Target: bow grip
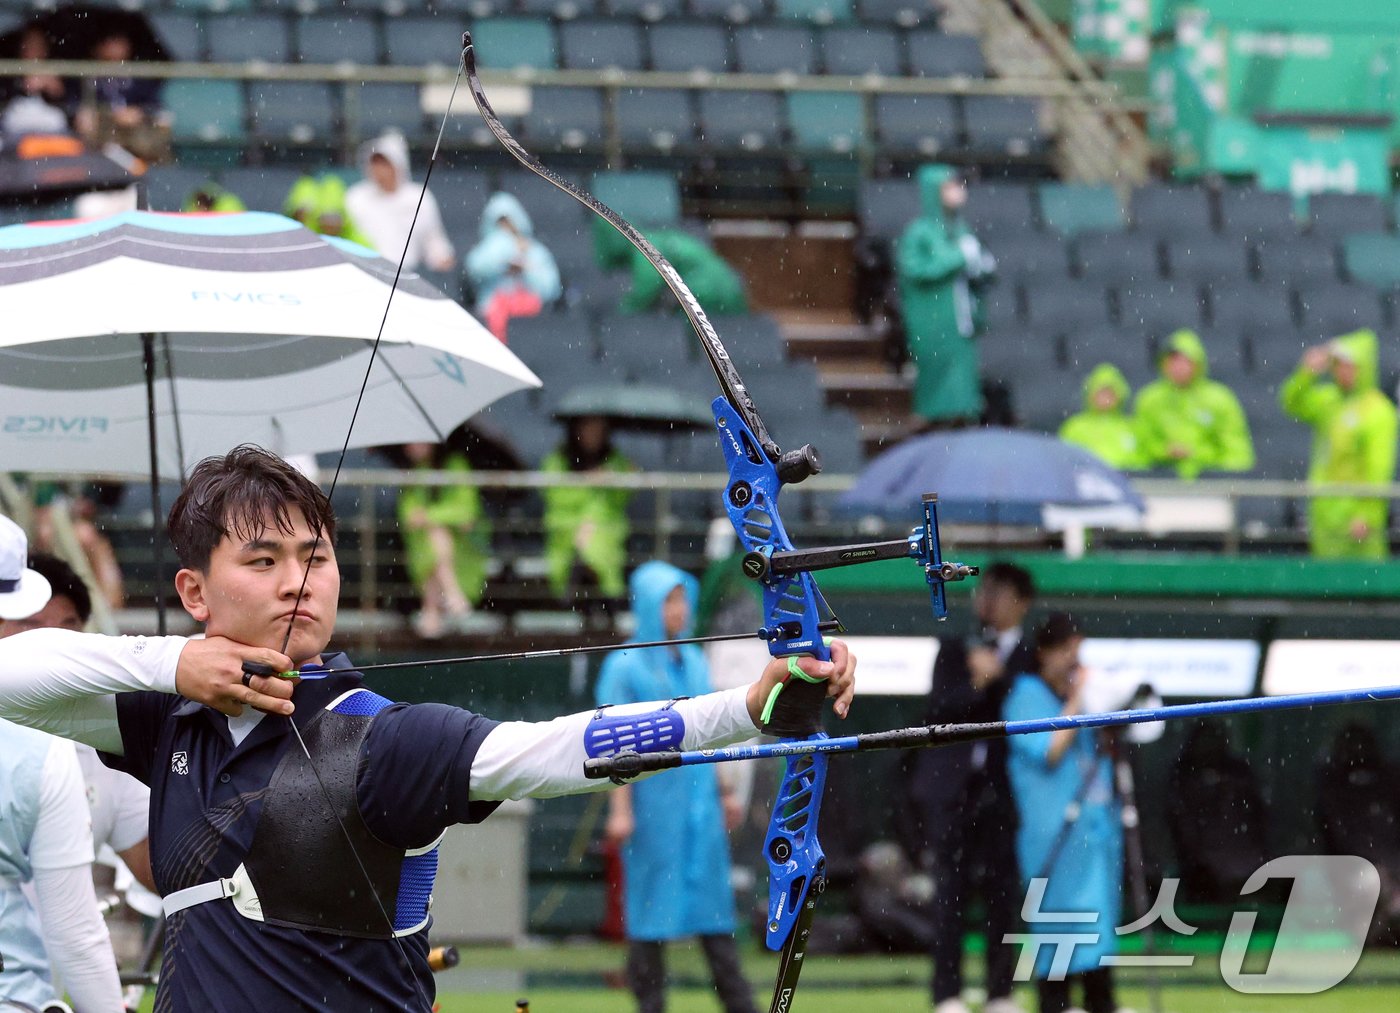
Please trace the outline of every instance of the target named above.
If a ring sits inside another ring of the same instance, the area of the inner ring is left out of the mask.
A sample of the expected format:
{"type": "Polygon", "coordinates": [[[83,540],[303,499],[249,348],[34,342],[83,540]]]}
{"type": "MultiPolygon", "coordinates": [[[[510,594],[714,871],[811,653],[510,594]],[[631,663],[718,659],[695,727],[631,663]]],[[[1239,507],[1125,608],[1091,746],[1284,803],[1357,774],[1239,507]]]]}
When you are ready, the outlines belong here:
{"type": "MultiPolygon", "coordinates": [[[[798,657],[790,655],[787,662],[789,676],[787,680],[775,688],[763,715],[763,732],[767,734],[786,739],[805,739],[822,732],[822,710],[827,694],[827,680],[811,681],[797,666],[798,657]]],[[[829,652],[823,647],[820,660],[829,660],[829,652]]]]}

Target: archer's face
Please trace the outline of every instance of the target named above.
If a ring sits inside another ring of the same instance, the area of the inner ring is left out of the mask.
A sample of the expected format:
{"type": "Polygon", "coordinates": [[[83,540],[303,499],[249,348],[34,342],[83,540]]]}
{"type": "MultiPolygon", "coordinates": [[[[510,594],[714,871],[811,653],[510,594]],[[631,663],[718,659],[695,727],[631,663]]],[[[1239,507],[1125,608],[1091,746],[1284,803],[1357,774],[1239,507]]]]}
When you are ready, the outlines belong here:
{"type": "Polygon", "coordinates": [[[298,664],[317,660],[331,637],[336,619],[340,578],[333,547],[323,539],[319,544],[299,509],[290,509],[291,532],[280,530],[268,515],[260,531],[248,533],[246,542],[241,536],[226,536],[213,550],[207,572],[182,568],[175,580],[185,608],[196,621],[205,624],[207,634],[227,637],[244,644],[282,650],[298,664]],[[290,624],[292,633],[287,648],[281,648],[290,624]]]}

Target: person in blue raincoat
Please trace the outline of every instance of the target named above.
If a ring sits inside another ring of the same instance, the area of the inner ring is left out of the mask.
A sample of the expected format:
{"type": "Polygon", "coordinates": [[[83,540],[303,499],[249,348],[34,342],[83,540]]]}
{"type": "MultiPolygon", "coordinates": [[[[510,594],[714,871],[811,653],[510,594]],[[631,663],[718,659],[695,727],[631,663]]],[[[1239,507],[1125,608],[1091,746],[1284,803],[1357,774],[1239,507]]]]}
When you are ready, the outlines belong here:
{"type": "Polygon", "coordinates": [[[510,316],[535,316],[547,305],[558,299],[562,291],[559,269],[552,252],[535,237],[532,222],[522,203],[510,193],[498,192],[489,199],[482,213],[479,241],[465,257],[465,269],[476,296],[476,312],[498,338],[505,340],[510,316]]]}
{"type": "MultiPolygon", "coordinates": [[[[1072,1008],[1070,987],[1077,983],[1083,988],[1082,1009],[1090,1013],[1115,1013],[1111,968],[1101,964],[1102,958],[1115,952],[1121,905],[1122,833],[1119,809],[1113,790],[1111,761],[1097,750],[1094,729],[1072,729],[1010,737],[1008,769],[1020,819],[1016,850],[1028,891],[1043,880],[1044,891],[1037,904],[1028,902],[1022,910],[1043,913],[1025,924],[1030,946],[1036,948],[1032,973],[1038,990],[1040,1013],[1064,1013],[1072,1008]],[[1062,919],[1069,914],[1093,913],[1093,920],[1062,919]]],[[[1003,705],[1003,717],[1011,721],[1081,713],[1084,676],[1078,659],[1082,636],[1070,615],[1056,612],[1047,618],[1035,635],[1038,671],[1018,675],[1003,705]]]]}
{"type": "MultiPolygon", "coordinates": [[[[749,984],[743,977],[734,937],[735,917],[726,829],[738,824],[742,814],[737,801],[722,785],[714,767],[705,765],[675,769],[612,792],[606,834],[622,848],[626,933],[628,939],[627,978],[641,1013],[660,1013],[665,1007],[664,942],[688,936],[699,936],[717,993],[727,1013],[752,1013],[755,1009],[749,984]]],[[[600,705],[694,696],[710,691],[710,679],[702,651],[693,644],[677,647],[622,651],[610,656],[602,668],[595,695],[600,705]]],[[[699,587],[696,579],[666,562],[650,561],[635,569],[630,582],[631,604],[637,622],[634,643],[690,636],[699,587]]]]}

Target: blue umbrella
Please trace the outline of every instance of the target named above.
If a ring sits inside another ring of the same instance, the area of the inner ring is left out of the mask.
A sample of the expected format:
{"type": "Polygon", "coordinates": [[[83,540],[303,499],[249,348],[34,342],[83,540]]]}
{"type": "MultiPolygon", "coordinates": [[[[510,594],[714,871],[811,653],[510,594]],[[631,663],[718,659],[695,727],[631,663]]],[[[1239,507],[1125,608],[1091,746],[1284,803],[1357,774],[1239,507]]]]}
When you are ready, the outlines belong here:
{"type": "Polygon", "coordinates": [[[841,497],[840,508],[852,513],[904,519],[915,515],[923,492],[938,492],[940,515],[947,521],[974,523],[1040,524],[1045,507],[1115,508],[1140,514],[1144,504],[1122,474],[1090,453],[1047,434],[1000,428],[985,428],[932,433],[905,441],[874,459],[858,477],[855,486],[841,497]]]}

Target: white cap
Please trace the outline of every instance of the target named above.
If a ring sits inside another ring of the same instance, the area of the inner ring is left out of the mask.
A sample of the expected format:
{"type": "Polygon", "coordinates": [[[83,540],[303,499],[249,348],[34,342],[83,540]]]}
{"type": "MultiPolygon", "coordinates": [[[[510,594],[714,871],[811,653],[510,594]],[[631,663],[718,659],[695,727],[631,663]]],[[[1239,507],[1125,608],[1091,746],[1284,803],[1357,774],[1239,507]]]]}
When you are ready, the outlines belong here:
{"type": "Polygon", "coordinates": [[[0,515],[0,619],[9,620],[28,618],[41,610],[47,603],[51,595],[51,586],[44,576],[25,566],[28,556],[27,538],[23,530],[10,518],[0,515]]]}

